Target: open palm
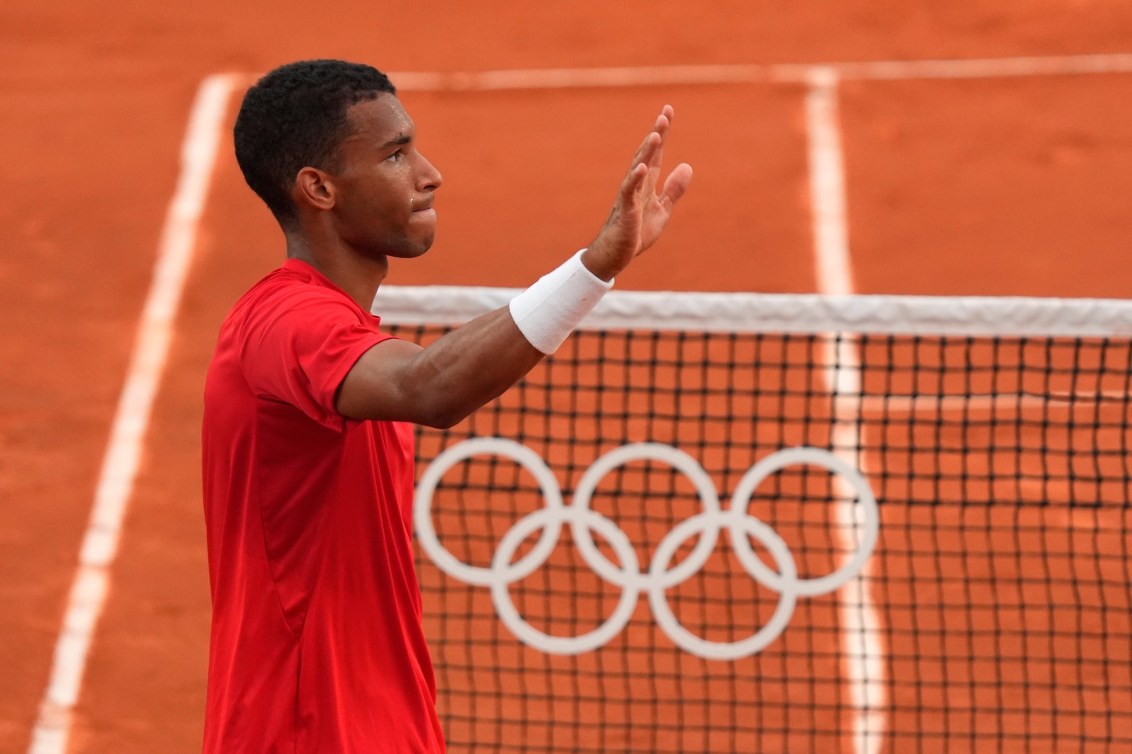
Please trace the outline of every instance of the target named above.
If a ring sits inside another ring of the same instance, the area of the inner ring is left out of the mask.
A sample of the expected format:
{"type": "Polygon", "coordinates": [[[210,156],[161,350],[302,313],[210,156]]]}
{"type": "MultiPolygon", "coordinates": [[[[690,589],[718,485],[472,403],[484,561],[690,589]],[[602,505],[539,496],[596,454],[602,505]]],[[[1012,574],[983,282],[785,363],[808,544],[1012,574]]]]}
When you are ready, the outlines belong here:
{"type": "Polygon", "coordinates": [[[678,164],[663,182],[662,188],[658,191],[664,145],[674,114],[672,106],[665,106],[652,129],[642,142],[621,185],[616,202],[605,224],[587,251],[584,261],[595,274],[608,280],[620,272],[638,255],[650,247],[661,236],[675,205],[690,185],[693,170],[685,163],[678,164]]]}

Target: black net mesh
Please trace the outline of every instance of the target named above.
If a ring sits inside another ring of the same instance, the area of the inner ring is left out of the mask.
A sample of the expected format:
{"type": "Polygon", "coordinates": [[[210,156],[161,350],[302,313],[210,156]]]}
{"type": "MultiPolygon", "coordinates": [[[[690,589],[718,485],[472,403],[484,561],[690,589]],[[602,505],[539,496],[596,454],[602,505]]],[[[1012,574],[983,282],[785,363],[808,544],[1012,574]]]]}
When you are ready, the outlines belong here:
{"type": "MultiPolygon", "coordinates": [[[[879,503],[880,535],[863,571],[833,592],[799,596],[784,630],[758,652],[712,660],[677,644],[660,626],[647,588],[639,593],[627,621],[600,646],[573,654],[554,654],[520,641],[500,617],[490,585],[468,583],[438,568],[420,547],[418,564],[444,726],[452,752],[1132,752],[1132,562],[1130,558],[1129,404],[1132,349],[1126,339],[791,335],[600,331],[579,333],[512,390],[450,431],[418,432],[418,477],[443,450],[470,437],[502,437],[529,448],[547,463],[568,507],[586,470],[602,456],[629,444],[647,442],[678,448],[703,467],[725,510],[746,471],[785,448],[814,447],[859,469],[879,503]],[[831,361],[841,347],[854,357],[831,361]]],[[[533,525],[494,571],[507,574],[504,597],[531,630],[552,637],[583,637],[607,624],[623,604],[627,574],[647,579],[663,540],[706,505],[692,479],[663,457],[629,460],[599,477],[588,505],[624,533],[634,564],[606,529],[586,529],[617,579],[602,577],[580,552],[568,523],[557,532],[533,525]],[[555,540],[545,559],[532,550],[544,535],[555,540]],[[535,564],[521,574],[510,564],[535,564]]],[[[747,511],[772,528],[789,549],[801,580],[835,572],[865,540],[860,491],[822,463],[788,463],[768,474],[751,493],[747,511]]],[[[431,498],[431,522],[441,545],[458,560],[487,573],[508,530],[548,504],[535,474],[504,454],[476,454],[444,471],[431,498]]],[[[687,578],[658,592],[680,626],[716,647],[738,646],[769,623],[785,597],[773,586],[753,579],[726,530],[687,578]]],[[[764,539],[739,530],[751,552],[772,571],[783,570],[764,539]]],[[[692,533],[676,545],[664,573],[690,558],[703,533],[692,533]]],[[[397,326],[397,335],[424,343],[440,335],[439,328],[397,326]]]]}

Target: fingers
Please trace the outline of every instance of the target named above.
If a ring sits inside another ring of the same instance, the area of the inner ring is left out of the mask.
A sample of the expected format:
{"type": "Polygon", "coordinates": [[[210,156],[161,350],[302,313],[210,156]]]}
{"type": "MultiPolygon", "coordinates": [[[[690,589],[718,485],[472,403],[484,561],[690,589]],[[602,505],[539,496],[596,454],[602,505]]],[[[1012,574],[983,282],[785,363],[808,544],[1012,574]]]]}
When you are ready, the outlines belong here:
{"type": "MultiPolygon", "coordinates": [[[[649,195],[654,195],[660,178],[664,147],[674,116],[674,108],[670,105],[665,105],[656,120],[653,133],[659,134],[659,140],[653,142],[652,147],[644,157],[644,162],[648,165],[649,173],[644,185],[649,195]]],[[[667,201],[668,207],[676,200],[667,201]]]]}
{"type": "Polygon", "coordinates": [[[671,105],[665,105],[655,121],[653,129],[654,132],[661,134],[662,139],[666,136],[674,117],[674,110],[671,105]]]}
{"type": "Polygon", "coordinates": [[[675,204],[684,194],[690,185],[693,174],[691,166],[686,163],[682,163],[674,168],[665,181],[659,201],[666,210],[670,211],[675,204]]]}
{"type": "Polygon", "coordinates": [[[638,203],[638,198],[642,192],[640,190],[648,174],[648,167],[643,163],[637,163],[628,173],[622,183],[619,194],[619,205],[625,212],[632,212],[636,210],[638,203]]]}
{"type": "Polygon", "coordinates": [[[654,123],[653,130],[648,133],[638,148],[629,171],[626,175],[620,188],[618,204],[623,211],[635,211],[643,201],[650,201],[650,197],[655,199],[666,211],[670,210],[686,191],[690,184],[692,173],[691,167],[686,164],[678,165],[667,178],[658,197],[656,189],[660,177],[664,143],[674,117],[674,107],[665,104],[654,123]]]}
{"type": "Polygon", "coordinates": [[[662,140],[657,131],[653,130],[648,133],[639,146],[630,163],[630,172],[641,164],[648,164],[654,155],[662,140]]]}
{"type": "MultiPolygon", "coordinates": [[[[640,160],[652,168],[659,168],[663,152],[663,148],[671,123],[670,119],[663,111],[657,118],[652,131],[646,142],[647,148],[640,160]]],[[[664,110],[672,110],[667,105],[664,110]]]]}
{"type": "Polygon", "coordinates": [[[674,109],[669,105],[665,105],[655,121],[652,129],[642,141],[631,162],[631,169],[637,165],[643,163],[650,165],[658,164],[664,141],[674,115],[674,109]]]}
{"type": "Polygon", "coordinates": [[[681,164],[671,171],[658,192],[664,146],[674,115],[674,109],[666,104],[657,116],[651,129],[640,143],[619,188],[617,199],[603,227],[589,248],[591,256],[610,270],[612,275],[623,269],[633,258],[653,244],[664,229],[673,206],[679,201],[690,185],[693,170],[686,164],[681,164]]]}

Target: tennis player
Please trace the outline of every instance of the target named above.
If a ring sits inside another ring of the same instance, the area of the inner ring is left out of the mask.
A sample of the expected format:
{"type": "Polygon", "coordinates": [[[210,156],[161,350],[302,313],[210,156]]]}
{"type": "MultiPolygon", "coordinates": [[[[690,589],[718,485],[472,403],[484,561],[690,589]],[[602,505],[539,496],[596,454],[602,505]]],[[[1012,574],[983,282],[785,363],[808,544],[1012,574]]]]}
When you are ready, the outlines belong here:
{"type": "Polygon", "coordinates": [[[433,245],[441,174],[418,149],[413,125],[387,76],[370,66],[318,59],[288,64],[269,73],[246,93],[234,129],[236,158],[248,183],[274,214],[286,239],[286,261],[239,299],[222,326],[206,381],[203,432],[203,489],[213,610],[204,740],[206,754],[277,752],[312,754],[442,752],[445,744],[435,709],[436,687],[421,623],[421,603],[411,545],[413,469],[412,423],[449,427],[505,390],[561,344],[627,265],[658,238],[691,179],[691,168],[681,163],[660,183],[662,151],[674,112],[666,106],[636,152],[607,221],[591,244],[509,302],[424,348],[384,335],[369,308],[393,258],[417,258],[433,245]]]}

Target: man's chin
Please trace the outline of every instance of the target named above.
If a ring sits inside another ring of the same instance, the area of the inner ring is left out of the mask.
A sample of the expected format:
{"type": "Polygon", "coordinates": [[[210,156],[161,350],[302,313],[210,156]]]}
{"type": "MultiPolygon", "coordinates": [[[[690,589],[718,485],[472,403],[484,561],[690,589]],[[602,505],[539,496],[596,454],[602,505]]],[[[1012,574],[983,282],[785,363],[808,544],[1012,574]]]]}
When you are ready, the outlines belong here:
{"type": "Polygon", "coordinates": [[[422,256],[430,250],[433,244],[434,236],[430,234],[427,238],[420,239],[413,242],[407,242],[398,246],[397,248],[386,250],[385,254],[389,257],[403,259],[412,259],[422,256]]]}

